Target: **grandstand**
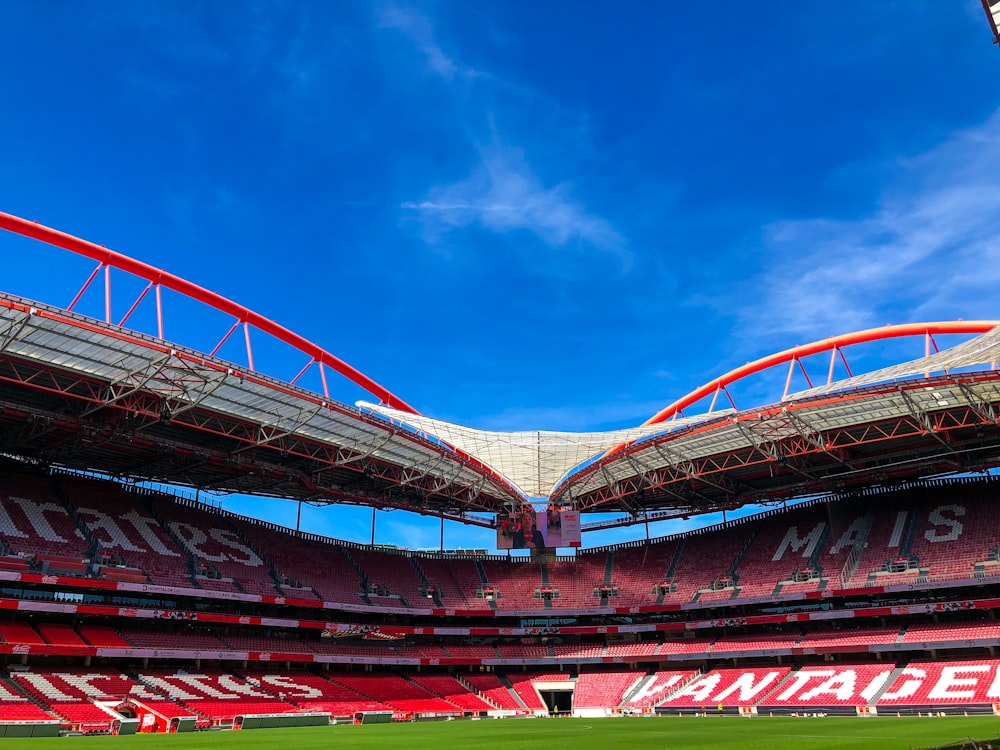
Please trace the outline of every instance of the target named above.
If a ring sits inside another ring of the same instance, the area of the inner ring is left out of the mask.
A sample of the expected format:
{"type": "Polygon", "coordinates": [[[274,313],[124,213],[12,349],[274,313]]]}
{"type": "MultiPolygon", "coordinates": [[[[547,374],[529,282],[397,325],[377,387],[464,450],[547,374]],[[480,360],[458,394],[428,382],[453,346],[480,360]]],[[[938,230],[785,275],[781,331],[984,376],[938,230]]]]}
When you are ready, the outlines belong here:
{"type": "Polygon", "coordinates": [[[0,359],[0,721],[53,721],[83,732],[105,732],[124,719],[163,732],[181,718],[197,729],[232,725],[240,716],[322,714],[341,720],[372,711],[403,718],[634,713],[871,713],[946,710],[987,713],[999,706],[1000,516],[993,504],[1000,454],[999,329],[995,321],[916,324],[849,334],[789,350],[722,375],[633,429],[601,434],[489,433],[432,421],[339,359],[250,310],[107,250],[0,213],[2,227],[61,246],[224,311],[307,354],[310,366],[342,375],[381,401],[355,408],[243,365],[73,311],[0,293],[0,324],[7,333],[0,359]],[[572,548],[573,513],[613,513],[616,520],[583,523],[583,531],[757,505],[759,512],[686,533],[558,553],[554,547],[536,547],[524,555],[390,549],[319,536],[233,514],[199,499],[201,489],[259,494],[295,502],[347,503],[404,509],[492,528],[526,511],[541,488],[553,520],[572,548]],[[835,381],[832,364],[826,382],[761,406],[716,410],[715,399],[737,382],[771,366],[803,367],[815,355],[839,362],[846,348],[906,337],[963,337],[958,344],[908,363],[835,381]]]}

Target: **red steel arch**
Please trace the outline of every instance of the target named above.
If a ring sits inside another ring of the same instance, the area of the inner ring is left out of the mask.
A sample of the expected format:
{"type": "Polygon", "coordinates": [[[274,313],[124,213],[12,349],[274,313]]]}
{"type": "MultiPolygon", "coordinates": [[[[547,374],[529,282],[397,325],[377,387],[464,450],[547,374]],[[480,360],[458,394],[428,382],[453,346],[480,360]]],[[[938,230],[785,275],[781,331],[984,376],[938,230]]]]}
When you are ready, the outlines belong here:
{"type": "Polygon", "coordinates": [[[148,281],[152,287],[165,287],[236,318],[239,323],[250,325],[297,349],[310,357],[312,362],[329,367],[391,407],[411,413],[418,413],[416,409],[376,382],[318,345],[240,304],[175,275],[106,248],[40,224],[5,213],[0,212],[0,228],[74,253],[97,261],[103,266],[116,268],[148,281]]]}
{"type": "Polygon", "coordinates": [[[710,396],[725,390],[728,385],[752,375],[779,365],[800,363],[802,358],[829,351],[835,357],[844,347],[883,340],[913,336],[925,336],[930,344],[930,337],[937,334],[982,334],[1000,325],[999,320],[960,321],[951,322],[937,322],[890,325],[840,335],[791,348],[753,361],[729,371],[675,401],[645,421],[644,425],[658,424],[680,414],[686,408],[710,396]]]}

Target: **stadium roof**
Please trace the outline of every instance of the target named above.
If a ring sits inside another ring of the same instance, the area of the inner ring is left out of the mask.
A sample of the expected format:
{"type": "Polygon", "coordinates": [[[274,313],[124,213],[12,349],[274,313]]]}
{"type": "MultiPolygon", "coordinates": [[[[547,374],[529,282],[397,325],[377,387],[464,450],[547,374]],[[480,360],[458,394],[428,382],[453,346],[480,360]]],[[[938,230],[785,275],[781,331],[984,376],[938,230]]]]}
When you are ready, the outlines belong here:
{"type": "Polygon", "coordinates": [[[717,417],[719,413],[682,418],[667,424],[653,424],[606,432],[579,432],[525,431],[505,432],[480,430],[365,402],[358,402],[357,407],[382,415],[391,421],[408,425],[421,432],[432,435],[490,466],[517,486],[526,494],[533,497],[548,497],[558,482],[575,468],[618,445],[683,427],[717,417]]]}
{"type": "Polygon", "coordinates": [[[995,320],[908,324],[845,334],[773,354],[727,372],[677,400],[637,427],[603,433],[489,432],[424,417],[391,392],[315,344],[231,300],[115,252],[19,218],[0,213],[0,226],[99,261],[78,298],[104,270],[105,321],[61,309],[0,293],[0,453],[135,479],[325,503],[338,502],[400,508],[481,525],[492,523],[475,512],[500,513],[539,495],[587,511],[622,511],[639,520],[654,512],[682,515],[847,488],[863,483],[907,480],[930,474],[985,469],[1000,465],[1000,331],[995,320]],[[236,319],[210,354],[164,340],[159,288],[166,287],[236,319]],[[860,376],[850,371],[844,348],[908,335],[925,338],[925,357],[860,376]],[[299,375],[288,382],[261,374],[254,368],[250,326],[293,347],[309,358],[299,375]],[[785,393],[771,404],[738,411],[727,387],[741,379],[787,364],[785,393]],[[110,270],[114,267],[148,282],[121,322],[112,323],[110,270]],[[331,398],[324,367],[341,374],[382,402],[350,407],[331,398]],[[124,324],[152,289],[158,327],[155,335],[129,330],[124,324]],[[217,359],[214,354],[242,325],[246,346],[246,367],[217,359]],[[815,386],[806,371],[805,358],[826,353],[830,356],[825,385],[815,386]],[[935,353],[937,334],[980,334],[950,349],[935,353]],[[295,384],[313,365],[320,371],[322,395],[295,384]],[[799,368],[810,389],[789,396],[794,369],[799,368]],[[836,362],[841,361],[849,377],[833,381],[836,362]],[[710,400],[696,417],[682,413],[710,400]],[[716,409],[719,398],[727,398],[733,409],[716,409]]]}
{"type": "Polygon", "coordinates": [[[523,501],[516,489],[485,466],[438,443],[308,391],[188,349],[77,314],[0,293],[0,451],[30,459],[136,479],[155,480],[207,489],[302,499],[318,503],[343,502],[402,508],[470,521],[466,511],[497,511],[523,501]]]}

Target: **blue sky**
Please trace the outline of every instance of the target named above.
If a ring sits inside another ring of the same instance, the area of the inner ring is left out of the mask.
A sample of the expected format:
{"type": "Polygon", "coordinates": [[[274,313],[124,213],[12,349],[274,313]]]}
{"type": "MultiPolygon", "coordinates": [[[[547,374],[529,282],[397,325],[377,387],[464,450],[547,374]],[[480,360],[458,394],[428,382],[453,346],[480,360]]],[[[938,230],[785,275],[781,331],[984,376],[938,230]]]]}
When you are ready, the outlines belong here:
{"type": "MultiPolygon", "coordinates": [[[[1000,156],[1000,58],[978,0],[814,3],[508,3],[73,3],[60,6],[13,0],[0,4],[0,58],[4,63],[0,208],[114,248],[222,293],[314,340],[432,416],[490,429],[597,430],[633,425],[711,377],[757,356],[832,334],[890,322],[998,317],[1000,156]]],[[[4,290],[65,306],[91,270],[91,263],[19,238],[0,236],[4,290]]],[[[168,297],[167,338],[211,349],[230,324],[168,297]]],[[[360,540],[370,539],[369,512],[335,508],[304,512],[305,529],[360,540]]],[[[376,541],[436,547],[437,524],[397,512],[379,516],[376,541]]],[[[257,367],[290,379],[304,362],[279,346],[255,340],[257,367]]],[[[294,524],[294,505],[225,499],[224,507],[294,524]]],[[[489,534],[447,525],[445,545],[489,546],[489,534]]],[[[746,386],[748,400],[778,398],[784,374],[746,386]]],[[[117,316],[131,304],[129,279],[115,279],[117,316]]],[[[591,544],[641,535],[642,527],[587,538],[591,544]]],[[[348,404],[366,395],[342,381],[333,393],[348,404]]],[[[891,348],[865,356],[873,367],[896,355],[891,348]]],[[[100,315],[100,297],[90,295],[80,309],[100,315]]],[[[221,352],[239,361],[238,345],[221,352]]],[[[133,322],[151,323],[146,309],[133,322]]]]}

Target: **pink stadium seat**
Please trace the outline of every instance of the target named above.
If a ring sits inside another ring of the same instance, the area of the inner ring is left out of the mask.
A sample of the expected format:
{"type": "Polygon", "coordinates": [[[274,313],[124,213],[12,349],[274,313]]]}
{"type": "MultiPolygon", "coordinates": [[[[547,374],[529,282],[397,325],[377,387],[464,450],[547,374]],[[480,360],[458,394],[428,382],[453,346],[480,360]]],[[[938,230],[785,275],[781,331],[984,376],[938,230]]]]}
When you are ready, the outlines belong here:
{"type": "Polygon", "coordinates": [[[638,709],[645,709],[654,707],[673,693],[683,688],[701,675],[695,670],[662,670],[656,672],[641,683],[639,687],[628,697],[628,702],[623,705],[627,708],[638,709]]]}
{"type": "Polygon", "coordinates": [[[589,672],[580,674],[575,685],[573,697],[573,709],[584,708],[596,708],[600,709],[618,707],[623,701],[626,695],[637,687],[646,676],[645,671],[626,671],[622,672],[589,672]]]}
{"type": "Polygon", "coordinates": [[[440,675],[418,674],[408,673],[407,678],[422,687],[430,693],[440,697],[464,711],[481,712],[491,711],[493,707],[450,675],[440,675]]]}
{"type": "MultiPolygon", "coordinates": [[[[83,559],[89,559],[91,551],[90,546],[62,502],[52,489],[49,478],[43,477],[17,477],[5,476],[0,479],[0,532],[14,552],[30,555],[49,555],[64,559],[75,559],[78,565],[83,559]]],[[[67,573],[81,575],[87,570],[85,566],[66,569],[67,573]]]]}
{"type": "Polygon", "coordinates": [[[501,681],[500,677],[492,673],[472,673],[467,675],[462,675],[461,679],[467,683],[485,699],[501,710],[523,711],[525,707],[513,696],[510,689],[501,681]]]}
{"type": "Polygon", "coordinates": [[[769,668],[731,668],[714,670],[696,679],[680,689],[671,693],[660,702],[660,706],[675,708],[695,708],[723,706],[732,707],[754,705],[772,690],[777,687],[790,671],[789,667],[775,667],[769,668]]]}
{"type": "Polygon", "coordinates": [[[997,703],[997,687],[999,660],[971,660],[967,661],[933,662],[913,662],[907,665],[877,701],[877,706],[967,705],[997,703]]]}
{"type": "Polygon", "coordinates": [[[382,702],[369,699],[357,692],[323,677],[307,673],[275,674],[256,672],[246,676],[248,683],[281,699],[291,703],[304,711],[317,712],[327,712],[336,717],[350,716],[359,711],[384,711],[393,709],[382,702]]]}
{"type": "Polygon", "coordinates": [[[809,666],[798,670],[776,690],[759,704],[764,706],[803,707],[856,706],[870,704],[878,691],[886,685],[893,670],[894,664],[878,664],[809,666]]]}
{"type": "Polygon", "coordinates": [[[408,714],[435,713],[461,713],[462,709],[452,703],[434,695],[420,686],[401,676],[390,674],[339,674],[330,678],[344,686],[373,700],[386,704],[398,711],[408,714]]]}
{"type": "Polygon", "coordinates": [[[228,521],[228,517],[202,505],[161,496],[151,496],[154,511],[165,520],[172,533],[181,540],[197,567],[195,572],[198,585],[207,588],[214,588],[212,574],[217,573],[221,583],[229,585],[231,590],[264,596],[275,596],[279,595],[266,561],[244,541],[228,521]]]}
{"type": "Polygon", "coordinates": [[[80,624],[77,629],[84,641],[92,646],[114,648],[131,648],[132,644],[127,641],[112,627],[103,625],[96,625],[80,624]]]}
{"type": "Polygon", "coordinates": [[[618,586],[619,595],[611,602],[612,606],[630,606],[651,605],[656,603],[660,595],[656,587],[667,579],[671,564],[682,541],[678,538],[649,544],[635,543],[613,550],[613,561],[612,585],[618,586]]]}
{"type": "MultiPolygon", "coordinates": [[[[97,540],[103,553],[113,560],[145,574],[151,583],[182,588],[193,588],[188,565],[189,556],[158,523],[141,501],[141,495],[112,483],[86,479],[64,478],[61,485],[63,493],[74,505],[78,515],[97,540]]],[[[115,576],[113,567],[104,573],[107,578],[126,580],[140,580],[134,576],[129,577],[115,576]]]]}
{"type": "Polygon", "coordinates": [[[12,621],[4,622],[0,621],[0,637],[5,642],[11,644],[23,644],[43,646],[46,645],[46,641],[38,634],[30,624],[22,622],[12,621]]]}
{"type": "Polygon", "coordinates": [[[436,590],[442,606],[446,608],[481,610],[487,611],[491,609],[488,602],[480,594],[482,584],[473,560],[466,558],[438,558],[431,556],[415,556],[415,561],[432,587],[436,590]]]}
{"type": "MultiPolygon", "coordinates": [[[[810,567],[810,557],[822,549],[821,542],[828,531],[825,506],[818,505],[774,514],[761,522],[750,546],[736,570],[739,598],[749,598],[759,596],[770,596],[776,593],[779,582],[790,581],[795,571],[801,568],[810,567]]],[[[819,584],[817,579],[808,590],[816,590],[819,584]]],[[[783,586],[780,593],[787,593],[783,586]]]]}

